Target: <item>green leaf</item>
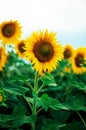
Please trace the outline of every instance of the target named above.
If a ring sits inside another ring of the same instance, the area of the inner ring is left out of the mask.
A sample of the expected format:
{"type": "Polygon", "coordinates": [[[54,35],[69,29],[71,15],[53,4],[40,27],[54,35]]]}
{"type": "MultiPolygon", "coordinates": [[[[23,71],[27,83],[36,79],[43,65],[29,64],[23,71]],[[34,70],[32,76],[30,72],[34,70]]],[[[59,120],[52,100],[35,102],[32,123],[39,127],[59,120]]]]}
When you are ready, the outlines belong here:
{"type": "Polygon", "coordinates": [[[86,129],[82,123],[80,122],[73,122],[69,124],[66,124],[66,126],[61,128],[60,130],[86,130],[86,129]]]}
{"type": "MultiPolygon", "coordinates": [[[[75,99],[71,97],[72,98],[69,103],[68,101],[66,104],[66,106],[67,106],[72,110],[77,111],[82,110],[86,112],[86,106],[84,104],[84,99],[83,101],[79,99],[75,99]]],[[[76,98],[76,97],[75,96],[75,98],[76,98]]]]}
{"type": "Polygon", "coordinates": [[[10,77],[8,81],[9,82],[21,81],[24,82],[26,80],[28,80],[28,77],[24,75],[17,75],[14,77],[10,77]]]}
{"type": "Polygon", "coordinates": [[[18,95],[22,95],[23,94],[24,95],[28,90],[29,92],[29,88],[24,88],[26,87],[21,86],[15,84],[15,85],[10,86],[12,85],[9,86],[5,86],[4,90],[10,94],[18,95]]]}
{"type": "Polygon", "coordinates": [[[25,100],[29,103],[33,104],[33,98],[28,97],[24,96],[25,100]]]}
{"type": "Polygon", "coordinates": [[[43,94],[39,99],[38,97],[38,106],[42,106],[45,110],[46,112],[48,110],[50,103],[50,99],[48,95],[47,94],[43,94]]]}
{"type": "Polygon", "coordinates": [[[66,125],[64,124],[59,124],[56,120],[50,119],[45,118],[44,120],[43,118],[43,126],[42,130],[54,130],[52,129],[56,130],[59,130],[60,127],[66,125]]]}
{"type": "Polygon", "coordinates": [[[79,82],[74,82],[73,86],[74,86],[81,90],[86,91],[86,84],[82,83],[84,82],[81,82],[77,83],[79,82]]]}
{"type": "Polygon", "coordinates": [[[44,85],[53,86],[57,86],[57,85],[53,76],[49,73],[45,73],[45,74],[41,79],[44,84],[44,85]]]}
{"type": "Polygon", "coordinates": [[[47,127],[43,127],[42,130],[59,130],[58,125],[59,124],[48,124],[47,127]]]}
{"type": "Polygon", "coordinates": [[[63,109],[63,111],[51,109],[50,113],[51,111],[51,114],[52,118],[53,116],[53,121],[57,122],[58,123],[63,124],[65,122],[67,122],[65,121],[69,118],[70,112],[71,111],[64,111],[63,109]]]}
{"type": "Polygon", "coordinates": [[[61,90],[63,86],[52,86],[54,87],[50,86],[46,86],[48,87],[42,89],[41,92],[45,92],[49,91],[47,92],[52,91],[53,92],[61,90]]]}
{"type": "Polygon", "coordinates": [[[50,109],[51,108],[55,110],[69,110],[69,108],[65,105],[56,99],[50,98],[50,103],[51,101],[50,105],[50,109]]]}
{"type": "Polygon", "coordinates": [[[67,66],[68,62],[69,61],[65,59],[60,61],[59,60],[59,65],[61,69],[62,71],[64,67],[67,66]]]}
{"type": "Polygon", "coordinates": [[[67,108],[66,105],[63,104],[56,99],[54,99],[50,97],[46,94],[44,94],[39,98],[38,99],[38,106],[42,106],[45,110],[46,111],[47,111],[49,107],[55,110],[69,110],[68,106],[67,108]]]}
{"type": "Polygon", "coordinates": [[[0,114],[1,119],[0,117],[0,125],[6,127],[4,128],[8,127],[17,128],[21,126],[26,123],[28,124],[29,123],[34,123],[32,122],[36,121],[36,116],[35,115],[31,115],[27,116],[25,115],[26,111],[24,107],[16,107],[11,115],[8,115],[0,114]]]}

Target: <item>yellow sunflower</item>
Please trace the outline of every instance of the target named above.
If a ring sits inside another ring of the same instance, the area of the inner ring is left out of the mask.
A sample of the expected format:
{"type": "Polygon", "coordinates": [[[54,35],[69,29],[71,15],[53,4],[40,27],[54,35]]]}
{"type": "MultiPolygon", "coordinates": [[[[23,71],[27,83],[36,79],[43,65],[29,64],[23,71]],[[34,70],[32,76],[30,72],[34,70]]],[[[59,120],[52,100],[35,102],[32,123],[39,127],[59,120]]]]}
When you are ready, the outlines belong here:
{"type": "Polygon", "coordinates": [[[14,21],[10,20],[11,21],[2,22],[0,25],[0,39],[2,40],[3,44],[16,44],[14,43],[18,42],[18,40],[21,36],[22,33],[21,28],[21,27],[18,21],[14,21]]]}
{"type": "Polygon", "coordinates": [[[69,44],[67,44],[64,48],[64,50],[63,55],[64,59],[68,59],[72,57],[73,53],[73,51],[74,51],[72,46],[69,44]]]}
{"type": "Polygon", "coordinates": [[[83,66],[84,62],[86,59],[86,48],[80,47],[76,49],[73,55],[72,60],[72,68],[74,72],[74,73],[79,74],[84,73],[82,72],[86,72],[86,67],[83,66]]]}
{"type": "Polygon", "coordinates": [[[6,54],[5,49],[4,47],[0,46],[0,71],[4,70],[3,69],[3,68],[7,62],[8,54],[6,54]]]}
{"type": "Polygon", "coordinates": [[[19,57],[24,58],[23,52],[24,54],[25,51],[24,47],[25,45],[25,40],[20,40],[15,46],[16,51],[19,56],[19,57]]]}
{"type": "Polygon", "coordinates": [[[56,33],[51,32],[47,32],[49,31],[47,30],[43,31],[37,31],[32,33],[32,35],[27,38],[25,44],[25,50],[24,54],[26,58],[32,62],[33,66],[39,74],[40,75],[41,75],[45,72],[50,72],[54,69],[55,69],[57,64],[60,59],[61,61],[63,54],[62,56],[63,51],[63,47],[62,47],[60,43],[59,45],[59,41],[57,41],[56,37],[56,33]]]}

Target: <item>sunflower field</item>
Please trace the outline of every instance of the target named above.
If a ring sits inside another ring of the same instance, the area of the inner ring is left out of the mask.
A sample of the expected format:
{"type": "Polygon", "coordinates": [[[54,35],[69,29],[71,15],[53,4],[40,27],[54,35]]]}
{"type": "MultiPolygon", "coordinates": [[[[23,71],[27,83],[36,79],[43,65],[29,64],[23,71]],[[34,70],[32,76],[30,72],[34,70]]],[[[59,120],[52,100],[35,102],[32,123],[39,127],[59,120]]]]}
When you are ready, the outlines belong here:
{"type": "Polygon", "coordinates": [[[69,42],[64,46],[60,43],[62,42],[58,40],[56,32],[50,32],[48,29],[44,30],[40,30],[34,31],[27,37],[23,39],[22,36],[23,33],[22,28],[18,20],[14,21],[10,20],[0,23],[0,130],[58,130],[86,130],[86,47],[82,47],[74,48],[69,42]]]}

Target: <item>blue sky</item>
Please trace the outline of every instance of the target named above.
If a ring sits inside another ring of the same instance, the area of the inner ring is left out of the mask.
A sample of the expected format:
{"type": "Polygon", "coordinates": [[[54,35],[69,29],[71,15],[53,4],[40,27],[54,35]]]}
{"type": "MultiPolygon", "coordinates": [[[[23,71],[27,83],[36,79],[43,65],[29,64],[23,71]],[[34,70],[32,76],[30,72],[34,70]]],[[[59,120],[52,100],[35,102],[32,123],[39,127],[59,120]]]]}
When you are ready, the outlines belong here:
{"type": "Polygon", "coordinates": [[[24,37],[27,36],[34,31],[41,29],[41,30],[50,29],[48,30],[53,31],[57,32],[57,37],[63,45],[68,43],[72,44],[74,47],[85,46],[86,48],[86,0],[6,0],[0,0],[0,22],[4,22],[3,21],[12,19],[15,20],[19,20],[19,21],[23,27],[23,35],[24,37]]]}

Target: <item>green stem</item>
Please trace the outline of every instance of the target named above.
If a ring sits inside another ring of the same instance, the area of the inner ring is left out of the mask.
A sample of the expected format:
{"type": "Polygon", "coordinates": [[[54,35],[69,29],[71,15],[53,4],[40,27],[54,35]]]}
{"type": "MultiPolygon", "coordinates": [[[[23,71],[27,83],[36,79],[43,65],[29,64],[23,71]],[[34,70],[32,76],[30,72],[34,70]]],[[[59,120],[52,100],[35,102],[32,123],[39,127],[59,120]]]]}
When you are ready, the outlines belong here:
{"type": "Polygon", "coordinates": [[[84,120],[78,111],[77,113],[81,120],[85,128],[86,128],[86,124],[84,120]]]}
{"type": "Polygon", "coordinates": [[[43,83],[39,89],[38,89],[37,93],[41,92],[40,91],[44,86],[44,85],[43,83]]]}
{"type": "Polygon", "coordinates": [[[25,96],[22,97],[25,99],[29,106],[32,111],[32,107],[30,103],[31,102],[28,102],[25,96]]]}
{"type": "Polygon", "coordinates": [[[39,79],[38,74],[36,71],[35,75],[34,86],[34,92],[37,92],[38,86],[38,77],[39,79]]]}
{"type": "MultiPolygon", "coordinates": [[[[34,85],[33,93],[37,94],[38,84],[39,79],[37,71],[35,74],[34,85]]],[[[32,115],[37,115],[36,102],[36,100],[34,96],[33,95],[33,99],[32,110],[32,115]]],[[[36,124],[35,120],[31,125],[31,130],[35,130],[35,122],[36,124]]]]}
{"type": "MultiPolygon", "coordinates": [[[[36,110],[36,104],[35,99],[32,106],[32,115],[37,115],[36,110]]],[[[31,130],[35,130],[35,120],[31,125],[31,130]]]]}
{"type": "Polygon", "coordinates": [[[37,115],[42,109],[44,108],[40,108],[37,112],[37,115]]]}
{"type": "Polygon", "coordinates": [[[27,81],[25,79],[25,85],[26,83],[27,87],[31,88],[31,90],[33,90],[33,86],[27,81]]]}

